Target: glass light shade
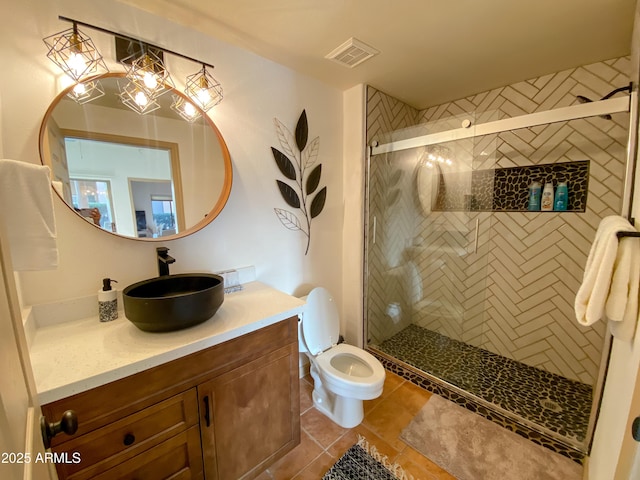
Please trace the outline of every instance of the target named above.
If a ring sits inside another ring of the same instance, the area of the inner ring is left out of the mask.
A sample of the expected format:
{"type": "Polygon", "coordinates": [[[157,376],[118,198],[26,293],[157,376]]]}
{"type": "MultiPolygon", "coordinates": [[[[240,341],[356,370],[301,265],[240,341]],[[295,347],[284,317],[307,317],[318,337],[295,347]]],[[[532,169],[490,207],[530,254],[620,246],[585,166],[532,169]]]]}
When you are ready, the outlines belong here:
{"type": "Polygon", "coordinates": [[[68,75],[77,82],[86,77],[95,74],[108,72],[108,69],[101,55],[90,38],[79,31],[75,25],[71,28],[42,39],[49,49],[47,56],[52,61],[68,75]]]}
{"type": "Polygon", "coordinates": [[[105,94],[104,90],[99,80],[94,80],[76,84],[67,95],[79,104],[84,104],[101,97],[105,94]]]}
{"type": "Polygon", "coordinates": [[[143,115],[154,111],[160,108],[160,105],[156,102],[155,98],[150,96],[147,92],[140,88],[136,83],[129,82],[125,85],[119,84],[120,92],[119,96],[123,104],[124,104],[129,108],[139,114],[143,115]]]}
{"type": "Polygon", "coordinates": [[[207,71],[204,65],[199,73],[187,76],[185,90],[186,95],[198,106],[203,110],[207,111],[222,101],[223,97],[223,91],[219,82],[207,71]]]}
{"type": "Polygon", "coordinates": [[[201,115],[199,111],[191,102],[180,96],[173,94],[172,97],[173,101],[171,105],[171,109],[178,113],[183,119],[189,122],[193,122],[198,119],[201,115]]]}
{"type": "Polygon", "coordinates": [[[141,90],[144,91],[149,98],[154,99],[174,88],[174,84],[168,71],[165,67],[163,62],[153,51],[146,51],[143,55],[133,60],[126,73],[127,78],[141,90]]]}

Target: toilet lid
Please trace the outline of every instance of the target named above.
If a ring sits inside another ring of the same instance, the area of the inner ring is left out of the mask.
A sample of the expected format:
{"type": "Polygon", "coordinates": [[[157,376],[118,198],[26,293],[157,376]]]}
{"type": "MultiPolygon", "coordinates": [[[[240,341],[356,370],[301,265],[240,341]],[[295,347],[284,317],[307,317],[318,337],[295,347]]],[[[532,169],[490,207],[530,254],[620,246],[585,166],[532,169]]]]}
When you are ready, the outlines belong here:
{"type": "Polygon", "coordinates": [[[311,354],[316,355],[337,344],[339,336],[339,322],[338,311],[335,302],[328,291],[323,288],[316,288],[311,291],[307,298],[302,324],[302,328],[305,342],[311,354]]]}

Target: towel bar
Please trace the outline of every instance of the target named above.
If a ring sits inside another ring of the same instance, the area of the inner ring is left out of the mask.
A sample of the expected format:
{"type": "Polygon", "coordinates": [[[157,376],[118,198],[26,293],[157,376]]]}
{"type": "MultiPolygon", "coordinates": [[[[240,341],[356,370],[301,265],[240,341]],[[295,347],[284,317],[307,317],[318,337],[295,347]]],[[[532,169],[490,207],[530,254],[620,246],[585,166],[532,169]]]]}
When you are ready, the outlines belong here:
{"type": "Polygon", "coordinates": [[[621,232],[617,232],[616,235],[618,239],[626,237],[640,237],[640,232],[634,231],[619,231],[621,232]]]}

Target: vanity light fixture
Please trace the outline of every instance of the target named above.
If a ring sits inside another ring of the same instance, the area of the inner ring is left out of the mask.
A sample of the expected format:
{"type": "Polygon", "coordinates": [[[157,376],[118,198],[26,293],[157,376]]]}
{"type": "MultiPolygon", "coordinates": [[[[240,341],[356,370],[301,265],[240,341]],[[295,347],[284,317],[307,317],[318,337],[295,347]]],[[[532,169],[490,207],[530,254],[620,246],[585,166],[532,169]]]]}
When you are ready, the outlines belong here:
{"type": "Polygon", "coordinates": [[[222,86],[207,70],[204,63],[201,70],[197,73],[187,76],[185,91],[186,95],[199,107],[206,112],[223,100],[223,95],[222,86]]]}
{"type": "Polygon", "coordinates": [[[171,109],[177,113],[185,120],[191,123],[198,119],[201,116],[199,112],[191,102],[182,97],[178,95],[172,94],[173,101],[171,105],[171,109]]]}
{"type": "Polygon", "coordinates": [[[69,97],[79,104],[84,104],[101,97],[105,94],[104,90],[99,80],[95,80],[76,83],[75,85],[67,95],[69,97]]]}
{"type": "MultiPolygon", "coordinates": [[[[141,46],[142,51],[129,56],[123,55],[118,60],[125,63],[127,84],[120,85],[120,99],[127,106],[138,113],[145,114],[160,108],[156,100],[161,95],[174,88],[174,84],[163,60],[163,54],[170,54],[202,65],[202,69],[195,74],[187,76],[185,86],[185,93],[195,105],[206,112],[223,100],[222,85],[206,70],[214,66],[170,50],[146,43],[132,37],[63,16],[58,16],[60,20],[72,22],[73,28],[43,39],[49,49],[48,57],[79,83],[85,76],[98,74],[100,68],[109,71],[90,38],[80,32],[77,27],[78,25],[96,30],[113,36],[117,42],[121,40],[141,46]]],[[[193,117],[188,111],[193,105],[183,99],[181,103],[174,99],[174,105],[170,106],[189,122],[193,117]]],[[[79,93],[76,97],[86,102],[96,97],[86,99],[79,93]]]]}
{"type": "Polygon", "coordinates": [[[77,27],[77,22],[73,21],[73,27],[45,38],[43,40],[49,49],[47,56],[53,62],[69,76],[79,83],[82,79],[108,70],[102,56],[95,46],[91,38],[81,32],[77,27]]]}

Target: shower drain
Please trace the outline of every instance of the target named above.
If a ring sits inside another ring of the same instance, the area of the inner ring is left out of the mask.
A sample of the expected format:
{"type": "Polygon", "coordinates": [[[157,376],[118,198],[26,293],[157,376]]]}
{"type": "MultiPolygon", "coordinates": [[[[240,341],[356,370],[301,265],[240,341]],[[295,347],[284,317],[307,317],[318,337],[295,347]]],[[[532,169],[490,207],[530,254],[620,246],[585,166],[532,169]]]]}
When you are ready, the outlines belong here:
{"type": "Polygon", "coordinates": [[[550,399],[540,399],[540,403],[543,408],[552,411],[556,413],[562,412],[562,407],[556,402],[550,399]]]}

